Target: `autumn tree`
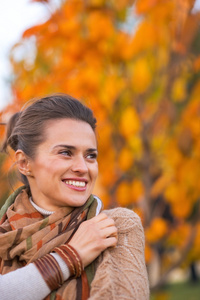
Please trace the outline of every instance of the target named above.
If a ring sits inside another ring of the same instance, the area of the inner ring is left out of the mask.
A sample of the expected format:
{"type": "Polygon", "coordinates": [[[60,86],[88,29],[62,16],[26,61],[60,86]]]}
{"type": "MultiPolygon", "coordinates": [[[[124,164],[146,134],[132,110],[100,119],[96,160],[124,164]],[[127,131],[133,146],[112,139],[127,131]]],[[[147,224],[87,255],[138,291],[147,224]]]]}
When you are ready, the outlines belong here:
{"type": "MultiPolygon", "coordinates": [[[[79,98],[93,109],[98,120],[99,159],[100,175],[95,192],[102,198],[106,207],[123,206],[133,209],[140,215],[145,228],[146,240],[146,263],[150,267],[155,258],[160,262],[159,276],[151,285],[155,287],[165,282],[169,272],[179,265],[186,266],[200,258],[200,231],[199,212],[200,190],[200,105],[199,97],[200,91],[200,61],[198,40],[200,36],[199,25],[200,14],[193,11],[194,0],[118,0],[68,0],[60,2],[60,7],[52,12],[48,20],[25,31],[22,38],[13,48],[10,56],[14,77],[12,84],[13,102],[2,114],[2,122],[6,122],[9,114],[17,110],[30,99],[55,92],[64,92],[79,98]]],[[[1,161],[1,173],[5,173],[12,161],[7,160],[3,157],[1,161]]],[[[1,190],[1,198],[4,199],[9,189],[2,177],[1,190]]],[[[51,6],[51,0],[41,1],[42,5],[51,6]]]]}

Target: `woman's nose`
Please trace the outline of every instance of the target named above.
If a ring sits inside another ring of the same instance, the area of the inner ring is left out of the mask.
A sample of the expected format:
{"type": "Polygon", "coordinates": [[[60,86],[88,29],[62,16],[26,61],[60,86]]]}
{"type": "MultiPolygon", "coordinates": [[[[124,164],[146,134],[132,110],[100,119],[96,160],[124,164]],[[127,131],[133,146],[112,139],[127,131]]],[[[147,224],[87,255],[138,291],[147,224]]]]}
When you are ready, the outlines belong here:
{"type": "Polygon", "coordinates": [[[80,156],[82,157],[78,157],[74,158],[72,165],[72,168],[71,168],[73,172],[79,172],[84,173],[88,171],[88,167],[86,162],[84,158],[85,157],[80,156]]]}

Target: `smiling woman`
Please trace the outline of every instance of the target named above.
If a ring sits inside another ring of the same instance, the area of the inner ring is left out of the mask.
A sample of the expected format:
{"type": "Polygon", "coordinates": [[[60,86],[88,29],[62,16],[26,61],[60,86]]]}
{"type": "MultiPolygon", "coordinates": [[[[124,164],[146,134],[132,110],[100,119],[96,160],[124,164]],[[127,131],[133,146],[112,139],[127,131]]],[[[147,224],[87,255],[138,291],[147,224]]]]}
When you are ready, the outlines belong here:
{"type": "Polygon", "coordinates": [[[100,199],[92,194],[96,179],[98,174],[96,129],[96,121],[91,110],[72,97],[62,94],[50,96],[31,102],[20,112],[15,114],[7,125],[7,135],[2,150],[6,152],[10,146],[15,152],[16,163],[24,185],[14,192],[5,203],[0,212],[0,288],[2,300],[11,299],[61,299],[142,299],[147,300],[149,296],[148,279],[144,259],[144,238],[143,229],[139,218],[134,212],[120,208],[102,212],[102,204],[100,199]]]}

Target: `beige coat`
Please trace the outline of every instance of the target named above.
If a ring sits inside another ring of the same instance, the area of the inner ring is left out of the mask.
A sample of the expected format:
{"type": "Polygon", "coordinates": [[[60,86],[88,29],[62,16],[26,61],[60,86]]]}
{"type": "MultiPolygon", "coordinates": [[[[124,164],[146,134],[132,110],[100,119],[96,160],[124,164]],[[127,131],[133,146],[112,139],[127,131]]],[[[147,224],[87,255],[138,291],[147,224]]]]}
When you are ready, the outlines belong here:
{"type": "Polygon", "coordinates": [[[146,267],[144,257],[144,245],[145,247],[144,233],[141,221],[137,214],[130,210],[123,208],[116,208],[104,212],[115,220],[116,226],[118,229],[118,244],[116,248],[108,249],[99,257],[97,262],[98,266],[91,286],[90,300],[129,300],[127,299],[136,300],[149,300],[149,285],[146,267]]]}

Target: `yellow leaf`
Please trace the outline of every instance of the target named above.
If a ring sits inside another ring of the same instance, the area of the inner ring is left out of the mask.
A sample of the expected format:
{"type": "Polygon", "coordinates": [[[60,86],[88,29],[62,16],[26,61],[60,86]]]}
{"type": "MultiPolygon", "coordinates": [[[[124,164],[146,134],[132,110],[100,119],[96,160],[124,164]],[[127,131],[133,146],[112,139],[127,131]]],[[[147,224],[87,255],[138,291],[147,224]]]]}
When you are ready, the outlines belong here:
{"type": "Polygon", "coordinates": [[[128,138],[128,143],[131,149],[134,154],[134,157],[139,159],[140,157],[141,159],[142,151],[142,143],[140,137],[137,135],[133,135],[128,138]]]}
{"type": "Polygon", "coordinates": [[[122,206],[128,206],[132,201],[131,196],[131,192],[130,194],[131,189],[130,184],[127,183],[127,182],[123,182],[118,186],[116,195],[117,197],[117,202],[122,206]]]}
{"type": "Polygon", "coordinates": [[[179,225],[171,231],[167,242],[169,246],[172,246],[177,245],[175,246],[179,248],[183,247],[189,236],[191,229],[191,225],[187,224],[189,223],[184,223],[180,225],[179,225]]]}
{"type": "Polygon", "coordinates": [[[148,64],[147,59],[141,58],[135,62],[133,73],[132,76],[132,81],[133,89],[135,92],[140,94],[141,93],[145,92],[149,87],[151,83],[152,79],[152,73],[148,64]]]}
{"type": "Polygon", "coordinates": [[[172,212],[174,215],[175,216],[179,218],[185,218],[189,217],[190,213],[191,215],[192,208],[192,204],[189,200],[189,198],[187,201],[182,200],[184,201],[179,200],[181,201],[177,201],[173,203],[172,202],[171,208],[172,212]]]}
{"type": "Polygon", "coordinates": [[[149,228],[147,228],[145,232],[147,240],[150,243],[154,243],[158,241],[165,236],[168,231],[168,227],[167,222],[163,219],[158,217],[153,219],[149,228]]]}
{"type": "Polygon", "coordinates": [[[153,252],[149,245],[148,246],[146,242],[145,249],[145,260],[147,264],[151,261],[153,254],[153,252]]]}
{"type": "Polygon", "coordinates": [[[89,4],[93,7],[98,7],[99,8],[105,4],[105,0],[91,0],[87,2],[89,3],[87,4],[89,4]]]}
{"type": "Polygon", "coordinates": [[[186,83],[185,79],[181,78],[177,78],[179,79],[176,79],[173,85],[172,92],[172,97],[175,102],[180,102],[185,100],[186,94],[186,83]]]}
{"type": "Polygon", "coordinates": [[[120,130],[122,134],[123,135],[127,138],[134,135],[135,134],[139,132],[140,128],[140,123],[136,110],[132,107],[128,107],[123,113],[121,118],[120,125],[120,130]]]}
{"type": "Polygon", "coordinates": [[[133,202],[138,202],[144,194],[144,188],[142,182],[139,180],[135,179],[135,181],[134,179],[131,185],[131,193],[133,202]]]}
{"type": "Polygon", "coordinates": [[[120,151],[119,160],[119,164],[120,168],[122,171],[126,171],[132,166],[133,162],[133,153],[129,150],[131,149],[123,148],[121,152],[120,151]]]}
{"type": "Polygon", "coordinates": [[[164,189],[166,188],[170,181],[170,177],[168,176],[162,175],[164,176],[159,177],[155,182],[152,187],[151,192],[151,197],[155,198],[159,196],[159,195],[163,193],[164,189]]]}
{"type": "Polygon", "coordinates": [[[86,22],[90,38],[93,41],[99,41],[99,40],[108,38],[113,35],[114,32],[114,28],[112,23],[112,19],[106,14],[100,11],[94,11],[89,14],[88,14],[86,22]]]}
{"type": "Polygon", "coordinates": [[[160,0],[138,0],[136,3],[136,11],[138,14],[145,13],[147,12],[155,6],[159,1],[160,0]]]}
{"type": "Polygon", "coordinates": [[[100,100],[106,108],[110,111],[113,109],[113,105],[121,91],[124,87],[124,80],[115,75],[110,75],[104,79],[104,83],[101,90],[100,100]]]}

